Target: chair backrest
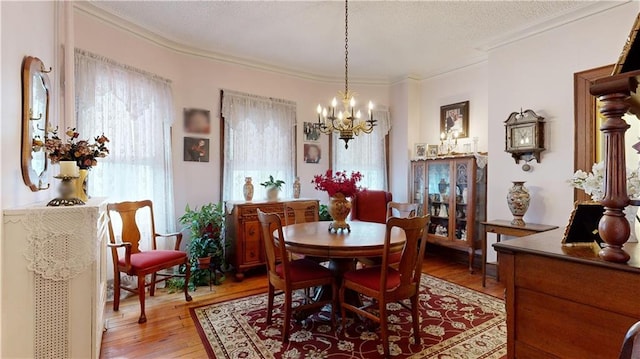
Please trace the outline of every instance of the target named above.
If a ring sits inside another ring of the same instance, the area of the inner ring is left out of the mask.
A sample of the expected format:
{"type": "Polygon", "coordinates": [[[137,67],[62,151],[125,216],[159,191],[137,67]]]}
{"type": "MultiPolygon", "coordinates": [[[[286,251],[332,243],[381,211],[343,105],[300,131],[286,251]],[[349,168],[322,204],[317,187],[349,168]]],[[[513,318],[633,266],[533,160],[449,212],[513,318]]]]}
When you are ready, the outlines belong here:
{"type": "MultiPolygon", "coordinates": [[[[129,202],[111,203],[107,205],[107,214],[109,218],[108,228],[109,230],[110,243],[116,243],[116,238],[112,223],[112,212],[118,213],[122,222],[121,236],[122,242],[127,242],[131,243],[131,254],[140,252],[139,245],[141,237],[140,230],[136,221],[136,213],[143,208],[148,207],[150,212],[150,232],[152,236],[155,234],[155,228],[152,202],[149,200],[142,200],[144,201],[129,202]]],[[[111,248],[114,253],[114,258],[117,258],[117,248],[111,248]]],[[[152,249],[156,250],[155,241],[151,240],[152,249]]]]}
{"type": "MultiPolygon", "coordinates": [[[[397,291],[409,293],[418,288],[422,270],[422,265],[426,243],[427,226],[429,222],[429,216],[405,218],[390,217],[387,223],[386,228],[385,243],[382,264],[383,268],[387,267],[392,263],[389,263],[391,232],[396,226],[404,231],[406,239],[402,252],[401,259],[398,268],[400,275],[400,285],[389,291],[397,291]]],[[[387,271],[383,270],[381,277],[381,284],[380,288],[386,288],[387,276],[387,271]]]]}
{"type": "Polygon", "coordinates": [[[317,201],[293,201],[289,202],[284,202],[284,209],[285,225],[309,222],[307,220],[307,213],[310,212],[312,213],[312,218],[311,222],[315,222],[319,221],[319,206],[317,201]],[[290,210],[293,211],[294,217],[294,222],[290,224],[289,215],[290,210]]]}
{"type": "Polygon", "coordinates": [[[391,192],[371,190],[365,190],[360,192],[353,198],[352,202],[351,219],[354,220],[358,220],[367,222],[386,223],[387,203],[392,202],[392,196],[391,192]]]}
{"type": "Polygon", "coordinates": [[[637,322],[627,331],[619,357],[619,359],[635,359],[640,358],[640,322],[637,322]]]}
{"type": "Polygon", "coordinates": [[[418,203],[408,203],[392,202],[394,201],[387,203],[387,219],[392,217],[407,218],[411,218],[416,216],[418,208],[418,203]]]}
{"type": "Polygon", "coordinates": [[[267,265],[270,277],[277,276],[276,271],[276,260],[279,253],[280,260],[283,267],[283,279],[287,280],[289,268],[289,260],[286,251],[281,219],[277,214],[271,213],[266,213],[258,209],[257,211],[259,220],[262,230],[262,238],[264,243],[267,265]],[[278,238],[276,239],[273,234],[276,229],[278,232],[278,238]],[[276,247],[276,241],[278,242],[276,247]]]}

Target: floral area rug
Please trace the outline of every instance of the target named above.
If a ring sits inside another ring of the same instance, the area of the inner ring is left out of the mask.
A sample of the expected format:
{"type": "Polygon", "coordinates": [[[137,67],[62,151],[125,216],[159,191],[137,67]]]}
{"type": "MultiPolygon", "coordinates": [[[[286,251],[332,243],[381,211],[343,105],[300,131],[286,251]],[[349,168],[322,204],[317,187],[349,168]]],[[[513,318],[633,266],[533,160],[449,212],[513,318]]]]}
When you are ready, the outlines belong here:
{"type": "MultiPolygon", "coordinates": [[[[276,297],[272,325],[266,325],[267,294],[262,294],[222,303],[192,308],[191,313],[203,343],[211,358],[276,358],[299,359],[324,358],[382,358],[382,346],[379,339],[379,327],[374,323],[356,317],[348,319],[346,333],[338,333],[330,326],[330,307],[326,306],[318,313],[301,322],[291,321],[290,341],[283,344],[281,340],[281,331],[283,320],[282,295],[276,297]]],[[[423,274],[421,281],[420,305],[421,319],[420,329],[421,343],[415,344],[412,337],[411,312],[397,303],[388,304],[390,351],[391,358],[469,358],[506,358],[506,330],[504,302],[488,295],[423,274]]],[[[302,294],[293,297],[300,302],[302,294]]]]}

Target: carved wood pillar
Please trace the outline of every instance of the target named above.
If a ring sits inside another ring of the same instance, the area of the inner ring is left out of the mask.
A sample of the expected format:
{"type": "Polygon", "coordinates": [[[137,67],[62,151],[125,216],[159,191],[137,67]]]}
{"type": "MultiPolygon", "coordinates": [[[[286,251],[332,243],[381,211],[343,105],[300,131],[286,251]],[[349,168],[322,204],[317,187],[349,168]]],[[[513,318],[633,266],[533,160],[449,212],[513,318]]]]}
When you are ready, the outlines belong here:
{"type": "Polygon", "coordinates": [[[606,244],[604,248],[599,252],[600,257],[607,261],[622,263],[626,263],[631,257],[621,248],[628,239],[630,234],[630,226],[623,212],[624,209],[629,203],[626,187],[625,140],[625,133],[630,126],[621,117],[629,110],[630,106],[625,100],[629,97],[628,92],[615,92],[597,97],[603,102],[600,111],[607,119],[600,129],[604,135],[605,159],[604,189],[605,196],[602,202],[605,208],[605,213],[599,223],[599,234],[606,244]]]}

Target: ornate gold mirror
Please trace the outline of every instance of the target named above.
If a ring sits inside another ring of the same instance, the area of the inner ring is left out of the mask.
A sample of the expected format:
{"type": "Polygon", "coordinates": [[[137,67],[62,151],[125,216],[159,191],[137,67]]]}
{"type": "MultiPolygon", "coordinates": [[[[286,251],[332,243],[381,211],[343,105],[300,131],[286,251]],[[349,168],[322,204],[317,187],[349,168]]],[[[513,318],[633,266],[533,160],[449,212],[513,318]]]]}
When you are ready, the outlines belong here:
{"type": "Polygon", "coordinates": [[[22,144],[21,161],[23,181],[33,192],[49,188],[47,173],[48,165],[44,144],[49,123],[50,93],[50,83],[47,73],[51,71],[46,69],[42,61],[35,57],[28,56],[24,58],[22,69],[22,101],[23,105],[22,116],[22,144]]]}

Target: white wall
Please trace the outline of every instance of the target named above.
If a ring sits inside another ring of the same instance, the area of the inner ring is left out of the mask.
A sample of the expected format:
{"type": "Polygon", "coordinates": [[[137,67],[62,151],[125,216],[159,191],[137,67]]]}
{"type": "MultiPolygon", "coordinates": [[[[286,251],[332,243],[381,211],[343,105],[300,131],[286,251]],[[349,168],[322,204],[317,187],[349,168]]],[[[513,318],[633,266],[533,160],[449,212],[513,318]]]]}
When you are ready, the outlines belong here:
{"type": "Polygon", "coordinates": [[[437,76],[421,81],[420,117],[419,138],[417,142],[432,144],[439,144],[440,137],[440,106],[466,101],[469,101],[469,137],[459,141],[458,151],[463,151],[463,143],[472,143],[472,137],[478,137],[479,141],[478,150],[482,152],[487,150],[488,146],[488,65],[486,61],[457,71],[437,76]]]}
{"type": "MultiPolygon", "coordinates": [[[[55,195],[56,183],[51,183],[51,188],[45,191],[33,192],[24,184],[21,173],[22,98],[21,75],[21,67],[24,56],[34,56],[40,58],[46,66],[52,66],[54,71],[61,71],[55,60],[54,32],[55,28],[55,2],[1,2],[2,12],[1,30],[2,70],[2,91],[0,124],[2,141],[0,153],[1,163],[1,185],[2,208],[8,208],[48,199],[55,195]]],[[[50,77],[53,97],[51,102],[54,107],[57,101],[55,77],[51,72],[50,77]]],[[[57,122],[57,118],[52,117],[53,124],[57,122]]]]}
{"type": "MultiPolygon", "coordinates": [[[[298,174],[301,179],[303,197],[325,198],[324,194],[314,190],[310,183],[313,176],[325,171],[329,165],[327,135],[322,138],[323,155],[320,164],[307,164],[303,162],[302,122],[316,120],[316,107],[318,103],[328,104],[343,84],[318,82],[270,72],[253,69],[242,66],[179,53],[151,43],[76,9],[75,14],[75,46],[111,58],[116,61],[148,71],[172,80],[175,109],[175,120],[172,139],[176,215],[181,215],[187,202],[192,206],[220,200],[220,185],[219,128],[217,120],[212,124],[210,163],[183,162],[183,144],[182,107],[197,107],[211,110],[212,116],[217,119],[220,109],[220,89],[227,89],[295,101],[297,105],[298,131],[297,142],[298,174]]],[[[355,84],[353,86],[361,101],[371,100],[378,104],[387,106],[389,102],[388,86],[363,85],[355,84]]],[[[284,179],[291,187],[293,179],[284,179]]],[[[265,179],[254,179],[255,185],[265,179]]]]}
{"type": "Polygon", "coordinates": [[[489,151],[488,218],[512,218],[504,199],[512,180],[524,180],[532,195],[531,205],[524,219],[529,222],[552,224],[564,227],[567,223],[573,204],[573,191],[568,187],[567,180],[573,174],[574,156],[574,120],[573,73],[616,62],[639,9],[639,3],[632,2],[493,50],[489,53],[488,68],[489,113],[488,130],[489,151]],[[542,154],[541,164],[533,163],[534,171],[528,173],[521,170],[504,150],[504,129],[503,122],[512,111],[519,110],[521,106],[532,110],[546,118],[546,150],[542,154]]]}

